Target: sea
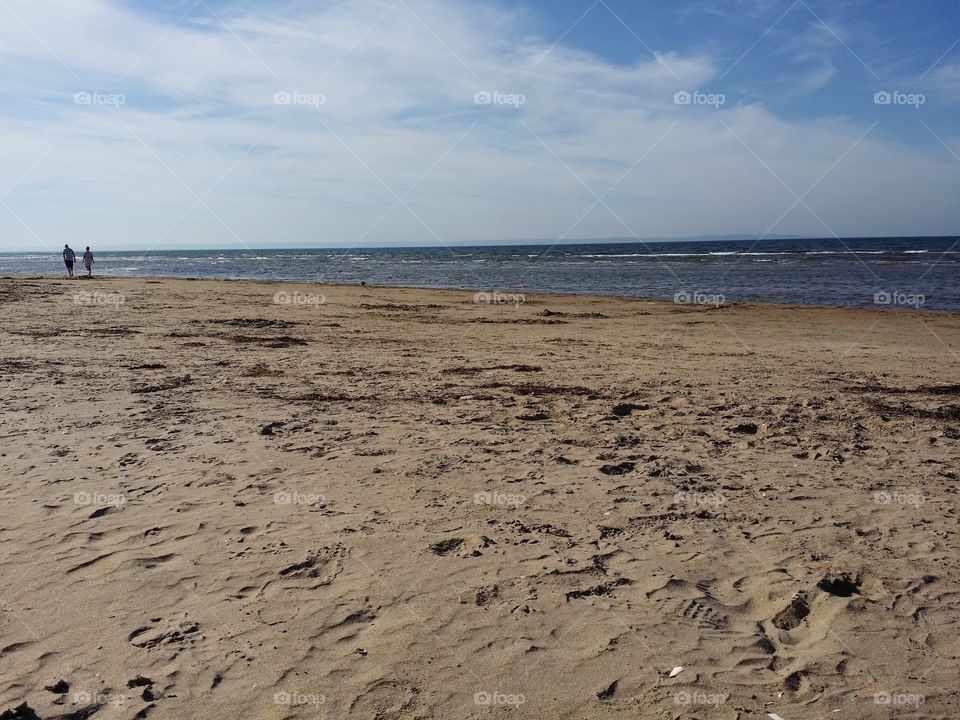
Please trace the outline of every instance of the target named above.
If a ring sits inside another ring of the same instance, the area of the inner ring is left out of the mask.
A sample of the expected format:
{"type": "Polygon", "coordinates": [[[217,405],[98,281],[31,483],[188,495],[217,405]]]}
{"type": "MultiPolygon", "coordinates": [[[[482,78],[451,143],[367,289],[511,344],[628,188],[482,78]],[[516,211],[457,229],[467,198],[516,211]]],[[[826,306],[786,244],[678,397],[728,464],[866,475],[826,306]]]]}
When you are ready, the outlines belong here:
{"type": "MultiPolygon", "coordinates": [[[[387,248],[315,249],[95,251],[97,276],[153,276],[267,280],[427,288],[454,288],[481,294],[486,298],[514,298],[523,293],[612,295],[706,304],[746,302],[862,307],[882,307],[960,311],[960,237],[942,237],[676,241],[387,248]]],[[[58,252],[0,253],[0,275],[34,276],[66,273],[58,252]]]]}

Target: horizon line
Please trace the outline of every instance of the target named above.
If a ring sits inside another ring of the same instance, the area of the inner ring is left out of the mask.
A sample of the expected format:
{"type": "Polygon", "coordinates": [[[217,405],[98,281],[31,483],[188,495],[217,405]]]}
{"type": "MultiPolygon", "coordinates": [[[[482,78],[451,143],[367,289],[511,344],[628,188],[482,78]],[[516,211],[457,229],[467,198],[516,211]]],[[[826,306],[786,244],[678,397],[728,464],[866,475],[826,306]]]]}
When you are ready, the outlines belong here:
{"type": "MultiPolygon", "coordinates": [[[[592,245],[613,244],[629,244],[697,242],[754,242],[777,241],[824,241],[910,239],[943,239],[960,238],[960,234],[934,235],[879,235],[831,237],[827,236],[777,235],[765,236],[730,234],[731,235],[635,238],[631,237],[610,237],[554,240],[546,239],[469,241],[415,245],[365,245],[361,246],[311,245],[245,247],[227,246],[169,246],[161,248],[126,247],[107,245],[105,249],[116,252],[233,251],[238,252],[292,250],[382,250],[505,247],[531,247],[588,244],[592,245]]],[[[61,249],[33,248],[0,250],[0,254],[9,253],[19,254],[45,252],[58,253],[61,249]]]]}

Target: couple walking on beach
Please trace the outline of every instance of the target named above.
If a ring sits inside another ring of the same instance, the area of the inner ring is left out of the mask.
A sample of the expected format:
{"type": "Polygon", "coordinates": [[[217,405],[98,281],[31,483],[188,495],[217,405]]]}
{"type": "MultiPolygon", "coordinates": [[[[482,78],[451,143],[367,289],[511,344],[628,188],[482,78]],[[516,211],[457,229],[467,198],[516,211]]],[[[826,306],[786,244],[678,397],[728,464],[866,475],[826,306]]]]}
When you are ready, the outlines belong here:
{"type": "MultiPolygon", "coordinates": [[[[73,277],[73,267],[76,256],[75,252],[70,248],[68,244],[65,244],[63,252],[63,258],[69,277],[73,277]]],[[[82,257],[82,259],[89,278],[92,276],[92,266],[94,262],[94,257],[88,245],[82,257]]]]}

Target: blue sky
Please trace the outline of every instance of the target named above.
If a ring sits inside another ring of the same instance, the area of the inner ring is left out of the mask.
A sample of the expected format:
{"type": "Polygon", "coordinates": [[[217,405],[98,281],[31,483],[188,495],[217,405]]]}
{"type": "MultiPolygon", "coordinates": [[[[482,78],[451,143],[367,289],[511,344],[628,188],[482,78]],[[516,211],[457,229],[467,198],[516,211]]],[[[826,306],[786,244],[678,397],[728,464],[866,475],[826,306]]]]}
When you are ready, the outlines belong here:
{"type": "Polygon", "coordinates": [[[841,236],[959,233],[960,227],[960,5],[951,0],[915,3],[844,0],[578,1],[366,0],[315,2],[0,0],[0,250],[57,248],[65,242],[107,248],[351,246],[454,243],[505,239],[682,236],[725,234],[841,236]]]}

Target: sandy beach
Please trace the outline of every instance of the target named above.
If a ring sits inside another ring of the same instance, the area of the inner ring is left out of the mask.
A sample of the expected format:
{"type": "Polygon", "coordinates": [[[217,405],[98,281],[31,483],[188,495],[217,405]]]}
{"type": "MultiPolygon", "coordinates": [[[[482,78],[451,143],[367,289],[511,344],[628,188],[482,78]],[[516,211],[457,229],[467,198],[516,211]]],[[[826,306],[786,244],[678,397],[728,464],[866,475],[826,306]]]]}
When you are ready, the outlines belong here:
{"type": "Polygon", "coordinates": [[[956,513],[960,426],[960,316],[933,312],[746,305],[716,307],[618,299],[197,280],[6,278],[0,289],[0,718],[329,718],[333,719],[576,718],[954,718],[960,716],[960,570],[956,513]]]}

